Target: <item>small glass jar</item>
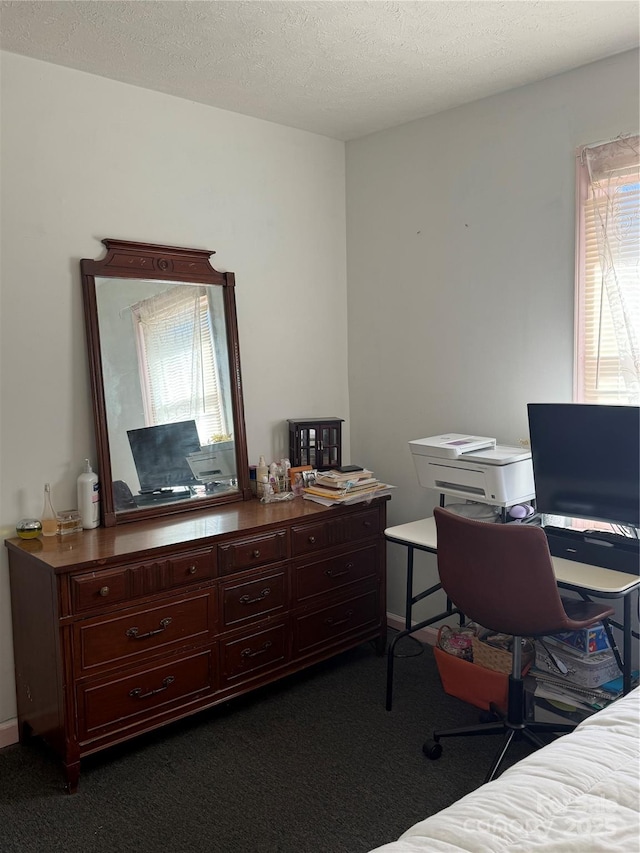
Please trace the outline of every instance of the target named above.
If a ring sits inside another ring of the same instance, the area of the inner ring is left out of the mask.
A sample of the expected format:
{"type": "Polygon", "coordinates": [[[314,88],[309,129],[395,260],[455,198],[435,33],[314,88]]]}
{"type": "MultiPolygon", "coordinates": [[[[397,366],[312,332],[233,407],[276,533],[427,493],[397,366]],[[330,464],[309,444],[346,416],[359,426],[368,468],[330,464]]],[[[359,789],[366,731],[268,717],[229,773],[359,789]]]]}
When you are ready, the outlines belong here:
{"type": "Polygon", "coordinates": [[[29,518],[24,518],[19,521],[16,526],[16,530],[17,534],[20,538],[25,540],[37,538],[42,533],[42,525],[39,519],[29,518]]]}
{"type": "Polygon", "coordinates": [[[57,533],[62,536],[75,533],[82,532],[83,529],[79,512],[74,509],[69,510],[65,510],[57,513],[57,533]]]}

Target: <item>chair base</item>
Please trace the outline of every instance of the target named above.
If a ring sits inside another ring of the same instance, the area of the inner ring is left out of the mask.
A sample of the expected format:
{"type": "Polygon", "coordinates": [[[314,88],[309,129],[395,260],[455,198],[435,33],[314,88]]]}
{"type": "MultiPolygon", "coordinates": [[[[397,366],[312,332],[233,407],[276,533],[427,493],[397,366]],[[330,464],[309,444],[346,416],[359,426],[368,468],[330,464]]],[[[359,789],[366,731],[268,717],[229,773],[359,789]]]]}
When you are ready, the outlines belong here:
{"type": "Polygon", "coordinates": [[[526,740],[536,749],[545,746],[545,742],[537,734],[560,735],[574,730],[577,724],[559,724],[539,722],[528,722],[521,719],[514,720],[503,714],[498,707],[492,704],[491,711],[498,719],[498,721],[448,730],[434,731],[432,739],[426,741],[423,747],[424,754],[432,760],[438,759],[442,753],[441,739],[448,737],[490,735],[503,735],[503,742],[490,767],[484,780],[486,784],[498,775],[511,743],[518,740],[526,740]]]}

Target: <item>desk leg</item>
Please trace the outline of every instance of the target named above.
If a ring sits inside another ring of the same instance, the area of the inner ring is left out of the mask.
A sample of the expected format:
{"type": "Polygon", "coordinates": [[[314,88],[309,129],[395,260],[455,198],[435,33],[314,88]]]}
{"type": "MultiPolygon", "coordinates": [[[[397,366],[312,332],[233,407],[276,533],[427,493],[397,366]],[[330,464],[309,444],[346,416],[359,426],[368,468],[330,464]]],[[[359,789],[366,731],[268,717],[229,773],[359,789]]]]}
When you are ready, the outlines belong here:
{"type": "Polygon", "coordinates": [[[623,661],[624,665],[623,674],[623,695],[626,695],[631,689],[632,649],[631,636],[632,632],[631,625],[631,594],[629,593],[623,597],[623,661]]]}
{"type": "Polygon", "coordinates": [[[405,617],[405,630],[409,630],[411,627],[412,616],[413,580],[414,556],[414,548],[410,544],[408,547],[407,564],[407,569],[405,617]]]}
{"type": "MultiPolygon", "coordinates": [[[[625,669],[625,665],[618,648],[615,637],[612,630],[610,619],[603,619],[602,623],[608,639],[610,647],[614,655],[617,664],[621,673],[624,673],[625,669]]],[[[624,623],[623,625],[623,633],[624,631],[624,623]]]]}
{"type": "Polygon", "coordinates": [[[400,639],[400,634],[397,634],[392,640],[389,646],[387,654],[387,674],[386,697],[386,710],[391,711],[392,707],[393,685],[394,653],[395,646],[398,639],[400,639]]]}
{"type": "Polygon", "coordinates": [[[386,701],[386,710],[391,711],[392,707],[393,681],[394,659],[394,652],[396,644],[399,640],[435,623],[450,615],[456,615],[461,612],[456,608],[438,614],[415,625],[397,634],[390,643],[387,655],[387,678],[386,701]]]}

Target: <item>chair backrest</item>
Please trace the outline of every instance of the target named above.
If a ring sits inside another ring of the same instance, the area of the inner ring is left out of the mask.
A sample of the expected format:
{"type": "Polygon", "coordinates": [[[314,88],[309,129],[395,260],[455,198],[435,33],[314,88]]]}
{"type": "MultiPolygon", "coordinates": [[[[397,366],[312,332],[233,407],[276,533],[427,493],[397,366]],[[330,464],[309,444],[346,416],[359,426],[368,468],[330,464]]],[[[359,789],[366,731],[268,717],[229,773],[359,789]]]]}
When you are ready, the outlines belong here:
{"type": "Polygon", "coordinates": [[[529,525],[482,522],[468,519],[437,507],[434,511],[437,531],[437,557],[440,580],[447,595],[466,617],[493,631],[521,636],[534,636],[566,630],[569,621],[559,594],[546,537],[542,529],[529,525]]]}

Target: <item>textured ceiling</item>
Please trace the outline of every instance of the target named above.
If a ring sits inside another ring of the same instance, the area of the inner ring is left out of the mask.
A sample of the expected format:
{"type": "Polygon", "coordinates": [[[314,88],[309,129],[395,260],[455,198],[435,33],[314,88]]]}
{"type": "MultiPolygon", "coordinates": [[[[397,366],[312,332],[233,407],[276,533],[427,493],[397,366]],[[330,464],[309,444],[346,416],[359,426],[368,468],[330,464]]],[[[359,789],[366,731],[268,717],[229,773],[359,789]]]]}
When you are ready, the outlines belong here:
{"type": "Polygon", "coordinates": [[[276,0],[203,0],[192,2],[152,0],[61,2],[0,2],[0,45],[1,49],[225,109],[344,140],[355,138],[556,74],[638,46],[639,40],[639,4],[634,0],[562,0],[493,2],[489,0],[423,0],[416,2],[333,0],[280,2],[276,0]]]}

